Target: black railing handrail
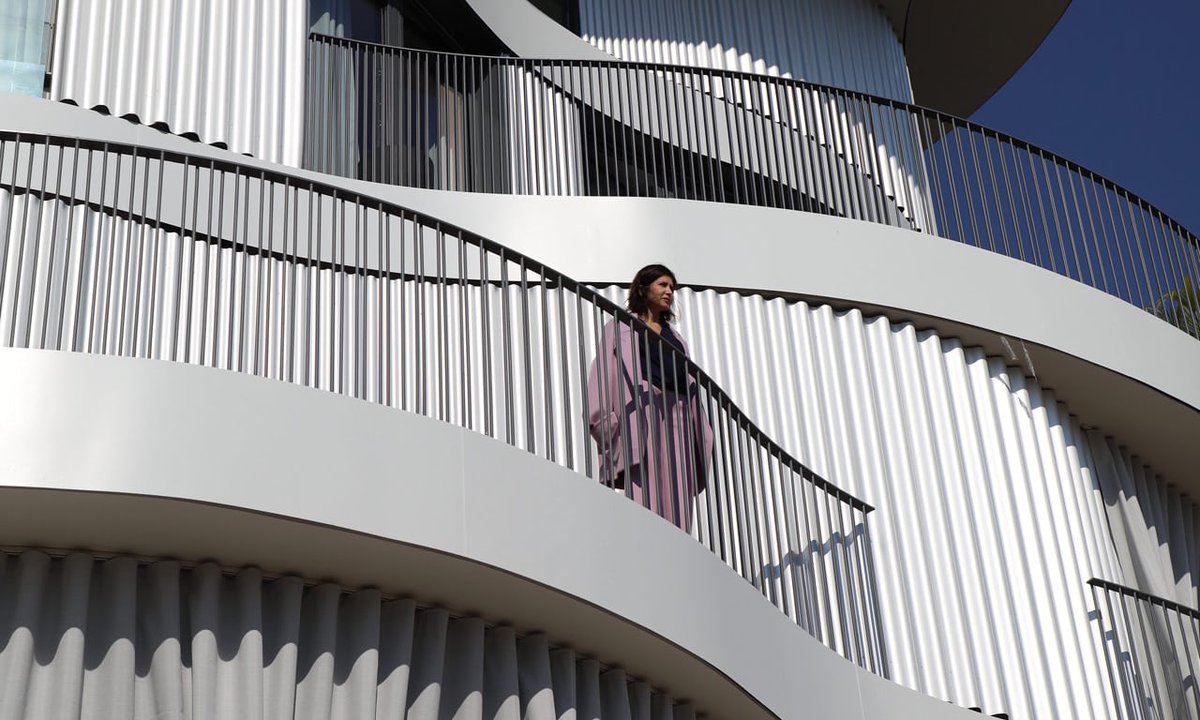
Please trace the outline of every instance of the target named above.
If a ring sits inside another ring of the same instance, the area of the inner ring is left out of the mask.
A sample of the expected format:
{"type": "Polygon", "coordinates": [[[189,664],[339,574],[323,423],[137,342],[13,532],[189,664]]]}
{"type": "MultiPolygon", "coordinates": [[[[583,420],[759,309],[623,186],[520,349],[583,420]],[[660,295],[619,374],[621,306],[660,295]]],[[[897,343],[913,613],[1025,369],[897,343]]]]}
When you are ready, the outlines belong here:
{"type": "MultiPolygon", "coordinates": [[[[105,151],[182,163],[193,166],[246,174],[247,169],[254,176],[323,194],[412,219],[456,235],[485,249],[523,263],[525,267],[580,295],[601,308],[607,310],[644,333],[653,332],[645,323],[589,286],[573,279],[522,253],[460,226],[380,198],[300,175],[241,161],[160,148],[149,148],[128,143],[23,131],[0,130],[0,142],[19,142],[37,138],[49,146],[105,151]]],[[[824,478],[797,460],[772,439],[734,402],[732,398],[711,376],[670,343],[663,343],[676,362],[683,362],[689,373],[699,382],[703,382],[710,393],[732,410],[738,424],[746,427],[765,449],[821,489],[858,510],[868,513],[874,510],[873,506],[824,478]]],[[[350,274],[378,276],[387,274],[366,267],[348,266],[343,263],[328,263],[328,268],[350,274]]],[[[316,258],[305,258],[314,265],[327,265],[316,258]]]]}
{"type": "Polygon", "coordinates": [[[1031,142],[986,125],[939,110],[857,90],[781,76],[775,76],[739,70],[618,59],[614,60],[481,55],[411,48],[311,32],[310,38],[350,45],[355,45],[420,54],[499,61],[535,63],[539,62],[649,70],[659,72],[678,72],[700,73],[739,81],[776,82],[802,90],[833,93],[874,104],[909,111],[916,111],[952,122],[1011,143],[1023,149],[1037,152],[1102,184],[1138,203],[1171,223],[1194,245],[1200,250],[1200,237],[1149,201],[1118,183],[1084,165],[1031,142]]]}
{"type": "Polygon", "coordinates": [[[1088,585],[1121,595],[1163,607],[1163,608],[1200,621],[1200,610],[1191,607],[1147,592],[1098,578],[1088,579],[1088,585]]]}

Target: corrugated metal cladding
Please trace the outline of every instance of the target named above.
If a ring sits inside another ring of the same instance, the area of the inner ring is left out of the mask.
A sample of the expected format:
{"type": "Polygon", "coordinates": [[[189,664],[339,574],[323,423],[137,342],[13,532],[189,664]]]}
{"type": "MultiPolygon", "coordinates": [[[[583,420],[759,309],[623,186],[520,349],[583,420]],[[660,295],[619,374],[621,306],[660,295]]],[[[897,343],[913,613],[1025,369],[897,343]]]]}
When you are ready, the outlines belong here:
{"type": "Polygon", "coordinates": [[[911,102],[912,94],[902,46],[879,6],[868,0],[644,0],[640,2],[616,2],[612,0],[580,0],[580,35],[595,46],[622,59],[717,68],[791,77],[911,102]]]}
{"type": "MultiPolygon", "coordinates": [[[[981,350],[912,326],[815,305],[686,289],[679,293],[680,326],[696,358],[771,437],[816,471],[879,508],[870,521],[891,676],[933,696],[1017,718],[1096,718],[1114,716],[1097,615],[1086,580],[1096,576],[1196,605],[1200,560],[1196,506],[1111,437],[1084,427],[1049,390],[981,350]]],[[[140,223],[124,215],[0,190],[0,345],[82,351],[188,362],[285,380],[410,410],[482,432],[575,469],[595,467],[596,455],[583,424],[582,371],[594,353],[594,336],[556,292],[510,267],[507,289],[422,281],[410,273],[386,279],[287,259],[301,239],[328,238],[343,261],[359,226],[334,227],[330,207],[316,210],[293,195],[291,224],[278,217],[226,217],[225,232],[260,227],[257,239],[283,255],[250,252],[172,230],[171,208],[155,209],[165,222],[140,223]]],[[[414,263],[416,228],[400,225],[389,236],[411,238],[406,250],[393,252],[411,269],[441,262],[427,236],[414,263]]],[[[375,227],[379,219],[367,214],[362,227],[375,227]]],[[[605,294],[617,301],[624,292],[608,287],[605,294]]],[[[200,174],[194,187],[213,185],[200,174]]]]}
{"type": "Polygon", "coordinates": [[[144,564],[127,557],[100,559],[81,552],[55,558],[35,550],[0,556],[0,609],[0,668],[5,669],[5,692],[0,695],[0,716],[8,720],[63,720],[92,717],[95,707],[104,708],[104,716],[148,720],[162,718],[405,718],[425,720],[454,717],[537,718],[579,717],[630,720],[695,720],[695,711],[619,670],[549,644],[543,634],[519,635],[511,628],[492,626],[475,617],[458,617],[441,608],[421,608],[411,599],[390,599],[371,589],[348,591],[330,583],[313,584],[294,576],[272,579],[251,567],[228,574],[210,562],[189,569],[170,559],[144,564]]]}
{"type": "Polygon", "coordinates": [[[298,167],[302,157],[305,57],[308,25],[306,0],[263,0],[254,2],[170,0],[59,0],[50,98],[125,117],[269,161],[298,167]]]}
{"type": "MultiPolygon", "coordinates": [[[[814,470],[878,507],[870,519],[893,679],[934,696],[1016,718],[1098,718],[1115,716],[1088,579],[1102,577],[1196,606],[1200,531],[1195,505],[1113,438],[1089,429],[1035,380],[978,349],[911,325],[800,302],[682,289],[677,296],[680,328],[698,361],[770,436],[814,470]]],[[[603,293],[621,303],[625,290],[610,286],[603,293]]]]}

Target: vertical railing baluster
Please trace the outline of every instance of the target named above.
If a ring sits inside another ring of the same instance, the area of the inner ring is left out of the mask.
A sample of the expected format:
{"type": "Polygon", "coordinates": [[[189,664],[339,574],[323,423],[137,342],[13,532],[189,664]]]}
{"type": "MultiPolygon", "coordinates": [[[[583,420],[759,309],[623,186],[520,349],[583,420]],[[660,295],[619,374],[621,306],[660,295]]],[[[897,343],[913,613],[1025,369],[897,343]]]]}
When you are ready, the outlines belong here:
{"type": "Polygon", "coordinates": [[[1122,695],[1119,691],[1117,675],[1118,670],[1114,671],[1114,658],[1117,654],[1109,648],[1117,643],[1117,630],[1113,621],[1112,638],[1111,643],[1105,632],[1105,619],[1114,620],[1111,603],[1111,596],[1093,583],[1090,587],[1092,592],[1093,604],[1096,609],[1096,622],[1101,652],[1103,656],[1109,681],[1109,687],[1114,710],[1121,716],[1126,715],[1122,711],[1122,695]],[[1108,608],[1107,615],[1100,610],[1101,604],[1099,600],[1102,592],[1108,608]]]}
{"type": "Polygon", "coordinates": [[[274,280],[274,268],[277,263],[274,240],[275,192],[277,183],[263,174],[259,175],[259,224],[258,229],[259,245],[257,283],[256,283],[254,340],[251,351],[253,358],[252,373],[270,378],[270,341],[272,289],[274,280]]]}
{"type": "Polygon", "coordinates": [[[461,426],[470,429],[475,430],[473,406],[474,394],[472,383],[472,358],[470,348],[470,331],[469,324],[474,315],[469,310],[471,294],[470,274],[467,265],[467,242],[462,231],[455,231],[457,242],[457,287],[459,315],[459,333],[458,337],[459,351],[459,377],[455,387],[459,387],[461,426]]]}
{"type": "Polygon", "coordinates": [[[437,335],[436,342],[437,361],[435,378],[438,385],[438,419],[444,422],[451,422],[450,371],[448,288],[445,231],[441,223],[435,223],[432,229],[434,233],[436,272],[435,280],[437,309],[435,331],[437,335]]]}
{"type": "Polygon", "coordinates": [[[559,333],[555,348],[559,359],[559,369],[562,380],[560,408],[563,425],[562,439],[564,463],[567,468],[575,470],[577,465],[574,453],[574,431],[575,419],[572,412],[572,398],[579,396],[572,392],[569,370],[569,348],[565,298],[566,290],[564,278],[558,277],[552,285],[557,301],[557,313],[559,333]]]}
{"type": "MultiPolygon", "coordinates": [[[[1133,213],[1132,223],[1138,240],[1139,250],[1146,258],[1147,276],[1147,305],[1156,306],[1163,297],[1170,286],[1167,277],[1165,263],[1161,256],[1156,229],[1148,208],[1143,203],[1126,198],[1127,204],[1133,213]]],[[[1177,325],[1179,320],[1174,307],[1169,310],[1164,309],[1164,320],[1177,325]]]]}
{"type": "MultiPolygon", "coordinates": [[[[574,299],[577,334],[577,366],[580,383],[579,395],[582,407],[581,427],[583,431],[580,448],[584,458],[584,475],[596,480],[601,480],[599,470],[593,468],[591,446],[587,439],[590,434],[589,418],[592,412],[588,383],[588,366],[585,347],[586,343],[583,301],[578,287],[572,287],[572,294],[574,299]]],[[[601,361],[604,353],[601,344],[597,343],[594,346],[598,365],[601,361]]]]}
{"type": "Polygon", "coordinates": [[[359,199],[355,199],[355,230],[354,263],[350,277],[354,284],[354,340],[352,348],[353,354],[353,379],[354,397],[365,400],[375,400],[376,396],[368,390],[371,354],[370,350],[370,318],[369,295],[371,258],[368,248],[368,227],[370,207],[359,199]]]}
{"type": "Polygon", "coordinates": [[[537,446],[534,416],[534,386],[530,320],[528,268],[526,260],[522,255],[518,261],[519,273],[519,282],[518,286],[521,302],[521,315],[522,365],[524,384],[525,445],[530,454],[537,454],[537,446]]]}
{"type": "Polygon", "coordinates": [[[1144,611],[1144,606],[1128,596],[1122,596],[1123,604],[1133,603],[1141,638],[1141,650],[1146,661],[1144,668],[1149,671],[1149,677],[1145,684],[1149,686],[1155,707],[1159,716],[1166,717],[1164,713],[1165,705],[1159,691],[1159,678],[1154,669],[1154,659],[1155,655],[1151,644],[1156,634],[1152,628],[1148,629],[1144,611]]]}
{"type": "Polygon", "coordinates": [[[1020,162],[1016,158],[1016,149],[1014,144],[1007,139],[997,138],[998,148],[996,152],[1004,178],[1004,190],[1008,197],[1009,218],[1013,223],[1013,240],[1018,248],[1022,262],[1041,265],[1036,239],[1032,238],[1033,232],[1032,216],[1025,188],[1025,179],[1021,172],[1020,162]],[[1009,178],[1008,167],[1013,167],[1013,178],[1009,178]],[[1033,242],[1029,249],[1026,253],[1026,242],[1033,242]],[[1022,219],[1026,223],[1022,227],[1022,219]]]}
{"type": "MultiPolygon", "coordinates": [[[[234,209],[230,227],[230,237],[228,251],[230,269],[229,274],[229,286],[227,291],[219,288],[219,294],[228,293],[228,314],[225,332],[219,333],[225,337],[226,347],[225,369],[241,371],[235,364],[235,346],[240,346],[241,341],[240,331],[237,327],[235,319],[238,309],[239,287],[244,289],[245,275],[244,271],[245,243],[245,234],[241,235],[242,248],[239,252],[239,219],[243,227],[248,213],[248,206],[243,200],[243,186],[249,182],[248,176],[244,182],[240,168],[234,172],[233,195],[233,205],[234,209]]],[[[221,326],[218,322],[218,332],[221,326]]]]}
{"type": "Polygon", "coordinates": [[[1151,207],[1147,207],[1147,212],[1153,231],[1152,235],[1160,247],[1161,264],[1166,282],[1158,298],[1162,299],[1176,293],[1176,299],[1172,301],[1176,327],[1184,327],[1186,323],[1186,305],[1181,292],[1185,286],[1182,260],[1173,241],[1174,237],[1169,228],[1161,219],[1157,211],[1151,207]]]}
{"type": "Polygon", "coordinates": [[[5,289],[7,282],[9,250],[12,243],[12,228],[13,220],[18,208],[18,201],[16,193],[20,151],[21,137],[20,133],[16,133],[12,142],[12,153],[6,152],[9,145],[9,140],[0,141],[0,190],[4,190],[7,195],[7,211],[4,216],[3,232],[0,236],[0,329],[3,329],[4,315],[5,289]],[[13,163],[9,186],[6,190],[2,184],[4,174],[8,174],[7,167],[4,162],[6,155],[13,156],[13,163]]]}
{"type": "Polygon", "coordinates": [[[706,159],[704,161],[708,169],[708,181],[711,194],[701,199],[710,199],[726,203],[727,191],[721,157],[721,137],[717,119],[724,116],[717,113],[716,81],[712,76],[705,76],[697,88],[698,102],[702,103],[700,116],[704,119],[706,159]]]}
{"type": "Polygon", "coordinates": [[[283,190],[285,199],[283,217],[285,230],[284,235],[284,247],[281,310],[284,314],[280,335],[279,364],[279,378],[291,382],[295,382],[297,352],[296,345],[298,309],[296,297],[299,291],[299,281],[303,266],[299,258],[300,228],[300,198],[299,189],[293,186],[290,178],[285,180],[283,190]],[[291,220],[291,230],[286,230],[289,216],[291,220]]]}
{"type": "MultiPolygon", "coordinates": [[[[53,300],[55,283],[55,266],[58,235],[58,222],[61,212],[59,207],[63,200],[63,164],[66,153],[64,146],[56,146],[58,151],[58,160],[55,177],[55,186],[50,194],[51,200],[49,206],[53,214],[53,219],[51,225],[47,263],[46,286],[42,307],[40,326],[40,337],[35,345],[33,338],[33,302],[30,303],[31,318],[29,322],[31,331],[28,343],[29,347],[46,348],[49,319],[49,310],[53,300]]],[[[37,262],[33,263],[35,278],[37,270],[37,262]]]]}
{"type": "Polygon", "coordinates": [[[514,390],[512,385],[514,376],[512,350],[510,298],[508,271],[508,262],[505,251],[502,247],[499,252],[501,315],[501,325],[503,360],[503,366],[505,429],[504,441],[516,447],[514,407],[514,390]]]}
{"type": "MultiPolygon", "coordinates": [[[[74,208],[79,205],[86,207],[86,194],[85,202],[81,204],[77,192],[80,167],[81,143],[77,137],[73,142],[71,165],[71,184],[68,199],[64,202],[68,237],[64,239],[64,267],[61,292],[59,294],[59,304],[56,315],[57,325],[53,349],[64,350],[64,337],[72,260],[72,244],[81,245],[82,241],[78,237],[74,223],[74,208]]],[[[156,218],[156,235],[161,214],[162,178],[160,171],[158,190],[159,205],[159,214],[156,218]]],[[[4,168],[3,156],[5,143],[0,139],[0,179],[4,168]]],[[[7,233],[0,234],[0,242],[7,242],[7,233]]],[[[90,162],[91,153],[88,149],[88,157],[90,162]]],[[[57,235],[57,225],[53,233],[57,235]]],[[[78,300],[78,292],[73,296],[78,300]]],[[[4,266],[0,265],[0,274],[4,266]]]]}
{"type": "Polygon", "coordinates": [[[877,662],[876,667],[871,669],[886,678],[891,678],[885,632],[883,626],[882,611],[880,603],[880,594],[876,574],[872,540],[868,520],[869,509],[863,509],[863,533],[864,571],[869,593],[872,631],[871,636],[875,642],[877,662]]]}
{"type": "MultiPolygon", "coordinates": [[[[174,288],[175,309],[178,316],[172,324],[171,348],[167,359],[174,361],[186,360],[188,355],[189,337],[188,324],[190,320],[191,294],[190,290],[191,278],[190,265],[194,256],[195,233],[193,231],[191,242],[187,233],[188,193],[189,170],[192,168],[190,158],[185,157],[180,167],[181,189],[179,241],[179,254],[176,260],[176,272],[174,288]],[[185,275],[187,269],[188,285],[187,297],[185,301],[183,279],[185,275]],[[181,354],[179,334],[183,333],[183,349],[181,354]]],[[[191,226],[194,230],[197,210],[196,195],[198,191],[199,177],[197,167],[192,185],[193,202],[191,206],[192,218],[191,226]]],[[[88,183],[90,186],[92,153],[89,149],[88,183]]],[[[90,198],[90,192],[85,189],[85,198],[90,198]]],[[[78,309],[82,309],[83,305],[80,301],[78,309]]],[[[76,327],[80,326],[78,317],[76,327]]],[[[80,276],[82,282],[83,271],[80,276]]]]}
{"type": "Polygon", "coordinates": [[[552,354],[558,354],[558,349],[552,346],[549,333],[551,324],[548,310],[549,306],[547,295],[549,291],[546,282],[545,268],[537,268],[537,291],[540,297],[540,318],[541,340],[540,353],[542,360],[542,382],[544,433],[545,460],[557,462],[557,434],[555,424],[554,387],[552,372],[552,354]]]}
{"type": "Polygon", "coordinates": [[[832,649],[837,650],[836,635],[834,628],[834,608],[836,591],[836,583],[830,581],[830,575],[834,573],[828,566],[825,548],[828,522],[823,522],[821,510],[825,500],[819,497],[820,492],[810,472],[805,476],[806,500],[806,513],[810,522],[810,549],[814,571],[814,581],[819,577],[819,591],[816,598],[818,614],[823,620],[820,638],[832,649]]]}
{"type": "Polygon", "coordinates": [[[1096,197],[1096,179],[1092,174],[1080,169],[1075,178],[1079,180],[1078,202],[1083,206],[1081,210],[1087,221],[1086,238],[1091,241],[1090,253],[1096,260],[1096,268],[1099,272],[1100,283],[1092,282],[1091,286],[1111,295],[1121,296],[1120,288],[1114,287],[1116,275],[1111,266],[1112,254],[1102,243],[1104,236],[1104,227],[1099,222],[1099,212],[1093,209],[1090,198],[1096,197]],[[1088,193],[1090,187],[1092,192],[1088,193]]]}
{"type": "Polygon", "coordinates": [[[414,258],[414,299],[413,303],[414,321],[414,402],[415,412],[429,417],[429,380],[431,376],[429,370],[431,362],[428,333],[428,282],[425,253],[428,240],[427,227],[419,223],[416,216],[412,215],[408,217],[412,227],[414,258]]]}
{"type": "MultiPolygon", "coordinates": [[[[225,224],[226,193],[225,180],[228,173],[223,169],[220,170],[219,197],[214,200],[219,205],[217,226],[211,234],[209,247],[214,251],[215,276],[212,285],[211,355],[209,361],[212,367],[221,367],[221,344],[224,334],[221,327],[222,313],[222,297],[225,291],[223,279],[224,275],[225,254],[223,244],[225,224]]],[[[239,171],[235,169],[233,182],[232,227],[236,228],[238,212],[238,191],[239,171]]]]}
{"type": "Polygon", "coordinates": [[[493,438],[497,438],[494,420],[494,412],[495,390],[492,369],[492,323],[490,298],[491,294],[491,285],[489,278],[490,254],[481,242],[479,248],[481,306],[480,328],[481,334],[480,339],[482,370],[484,434],[493,438]]]}
{"type": "Polygon", "coordinates": [[[636,92],[629,86],[633,83],[631,65],[627,63],[617,63],[615,68],[619,99],[619,106],[624,112],[624,117],[619,119],[618,123],[622,128],[622,146],[618,157],[625,170],[626,185],[622,194],[627,196],[642,197],[641,182],[639,169],[646,166],[645,157],[639,157],[638,149],[641,145],[638,135],[638,118],[633,99],[636,92]]]}

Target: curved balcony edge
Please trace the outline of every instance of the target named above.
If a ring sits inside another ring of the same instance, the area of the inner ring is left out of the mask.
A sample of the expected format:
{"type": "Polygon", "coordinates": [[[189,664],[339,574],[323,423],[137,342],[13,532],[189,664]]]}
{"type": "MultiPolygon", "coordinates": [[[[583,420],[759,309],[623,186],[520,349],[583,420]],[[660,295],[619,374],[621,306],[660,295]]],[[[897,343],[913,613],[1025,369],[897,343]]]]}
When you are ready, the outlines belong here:
{"type": "Polygon", "coordinates": [[[1134,447],[1176,482],[1188,482],[1200,464],[1200,450],[1190,441],[1200,430],[1200,342],[1162,320],[1101,291],[1030,264],[942,238],[876,224],[784,210],[665,199],[501,196],[392,187],[377,188],[404,203],[474,230],[595,284],[628,283],[633,269],[652,260],[667,263],[687,286],[814,299],[908,320],[987,347],[1051,387],[1086,423],[1106,428],[1134,447]],[[564,227],[570,227],[572,243],[562,243],[564,227]]]}
{"type": "MultiPolygon", "coordinates": [[[[1176,328],[1108,294],[1036,266],[950,240],[872,223],[779,209],[678,200],[505,195],[429,190],[379,184],[288,168],[289,173],[411,207],[490,238],[590,283],[626,283],[632,270],[652,258],[673,266],[687,285],[812,298],[877,310],[945,330],[971,341],[1002,346],[1010,339],[1030,344],[1022,351],[1033,359],[1014,357],[1010,361],[1042,376],[1079,415],[1118,434],[1176,481],[1189,477],[1200,462],[1200,448],[1190,441],[1200,433],[1200,344],[1176,328]],[[782,245],[778,237],[806,238],[804,244],[782,245]],[[1103,326],[1080,320],[1089,315],[1107,318],[1103,326]],[[572,243],[561,243],[564,226],[572,229],[572,243]],[[1065,303],[1062,313],[1045,312],[1055,302],[1065,303]],[[1132,330],[1133,335],[1117,336],[1113,327],[1132,330]],[[921,275],[928,266],[942,269],[936,275],[921,275]],[[974,328],[984,332],[966,338],[974,328]]],[[[163,132],[60,103],[9,95],[2,130],[66,134],[202,155],[270,170],[281,166],[195,143],[163,132]]]]}
{"type": "Polygon", "coordinates": [[[809,638],[689,538],[583,477],[496,441],[429,419],[279,382],[180,364],[47,351],[0,350],[0,386],[7,401],[0,413],[0,545],[72,548],[219,562],[332,580],[348,586],[368,585],[548,633],[666,687],[717,717],[802,717],[816,709],[823,718],[873,718],[898,705],[922,717],[955,719],[967,712],[869,674],[809,638]]]}
{"type": "Polygon", "coordinates": [[[311,36],[305,168],[400,186],[482,193],[566,196],[676,198],[804,211],[912,229],[1012,257],[1095,287],[1200,337],[1200,239],[1174,219],[1124,187],[1064,157],[991,128],[927,108],[842,88],[733,70],[699,69],[659,63],[486,57],[429,52],[316,35],[311,36]],[[439,122],[437,131],[407,122],[403,103],[432,83],[447,90],[426,101],[439,122]],[[380,87],[345,82],[346,74],[377,66],[390,81],[380,87]],[[368,133],[355,128],[377,114],[384,132],[368,133]]]}
{"type": "Polygon", "coordinates": [[[659,350],[687,376],[687,389],[666,388],[676,403],[671,417],[650,416],[650,395],[624,405],[631,391],[615,368],[637,368],[636,354],[647,352],[650,330],[610,300],[541,263],[445,221],[342,186],[234,159],[75,136],[0,130],[3,137],[4,264],[11,268],[0,315],[8,346],[174,361],[242,372],[329,391],[430,417],[488,436],[609,485],[621,485],[620,462],[654,468],[653,482],[625,483],[624,494],[692,535],[802,627],[863,667],[887,675],[866,515],[873,507],[813,473],[763,433],[713,380],[679,350],[659,350]],[[824,544],[811,579],[769,570],[777,563],[789,568],[810,535],[815,542],[828,534],[854,539],[846,543],[824,544]],[[58,223],[64,208],[72,208],[72,219],[58,223]],[[665,435],[695,423],[695,432],[665,435]],[[612,425],[602,424],[606,405],[612,425]]]}

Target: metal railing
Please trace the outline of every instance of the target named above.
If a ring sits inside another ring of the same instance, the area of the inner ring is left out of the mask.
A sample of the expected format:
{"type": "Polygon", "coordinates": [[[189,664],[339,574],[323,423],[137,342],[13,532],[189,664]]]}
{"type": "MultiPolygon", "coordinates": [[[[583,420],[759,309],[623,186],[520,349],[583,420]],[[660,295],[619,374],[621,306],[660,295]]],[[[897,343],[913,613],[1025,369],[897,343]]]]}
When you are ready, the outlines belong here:
{"type": "Polygon", "coordinates": [[[322,389],[424,415],[492,437],[603,482],[623,486],[625,495],[688,531],[803,628],[865,669],[887,674],[865,503],[814,474],[766,437],[703,371],[642,324],[596,292],[519,253],[420,213],[329,185],[241,163],[98,141],[0,132],[0,346],[49,349],[167,360],[236,371],[322,389]],[[663,379],[657,385],[644,379],[649,355],[657,357],[663,379]]]}
{"type": "Polygon", "coordinates": [[[1093,579],[1089,581],[1095,605],[1101,649],[1106,662],[1114,705],[1121,720],[1200,719],[1200,619],[1200,611],[1153,595],[1099,579],[1093,579]]]}
{"type": "Polygon", "coordinates": [[[552,60],[459,55],[398,48],[314,34],[309,41],[305,166],[318,171],[386,183],[447,190],[525,194],[669,197],[803,210],[875,222],[926,232],[1013,257],[1087,284],[1145,309],[1200,339],[1200,242],[1192,233],[1136,195],[1073,162],[997,131],[936,111],[880,97],[783,78],[732,71],[623,61],[552,60]]]}

